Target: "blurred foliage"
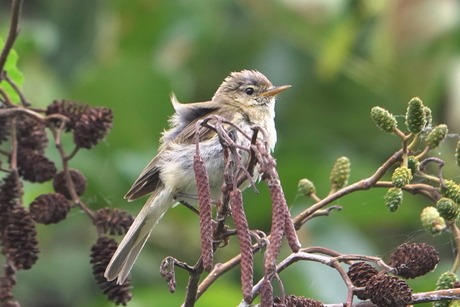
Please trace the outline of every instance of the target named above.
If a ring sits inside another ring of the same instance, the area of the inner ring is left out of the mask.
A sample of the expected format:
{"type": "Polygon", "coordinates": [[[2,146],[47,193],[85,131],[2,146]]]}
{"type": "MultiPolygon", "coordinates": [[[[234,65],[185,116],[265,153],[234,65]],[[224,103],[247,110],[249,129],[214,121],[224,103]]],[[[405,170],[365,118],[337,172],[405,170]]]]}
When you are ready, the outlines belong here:
{"type": "MultiPolygon", "coordinates": [[[[323,198],[329,189],[329,173],[335,160],[345,154],[351,161],[350,183],[368,176],[400,146],[399,138],[380,132],[369,117],[370,109],[378,104],[396,114],[404,114],[408,99],[418,95],[433,110],[434,124],[446,123],[453,132],[459,132],[460,93],[459,89],[460,3],[447,0],[358,0],[326,1],[308,0],[126,1],[69,0],[65,1],[36,0],[25,1],[19,38],[15,46],[20,58],[18,64],[25,77],[24,88],[28,98],[37,107],[44,107],[56,99],[65,98],[114,109],[114,127],[106,142],[91,151],[82,151],[72,166],[84,172],[89,181],[84,201],[93,208],[115,206],[137,214],[143,200],[128,204],[122,198],[139,173],[155,154],[160,134],[173,110],[168,97],[173,90],[181,102],[208,101],[228,73],[246,68],[261,70],[275,85],[292,84],[293,88],[280,95],[277,110],[278,143],[275,153],[285,193],[295,215],[312,203],[296,194],[297,181],[305,176],[315,183],[319,196],[323,198]]],[[[442,260],[436,272],[443,272],[451,263],[452,249],[448,234],[433,238],[422,230],[418,215],[428,202],[420,196],[405,195],[404,205],[395,213],[390,213],[384,205],[385,189],[354,193],[337,202],[345,209],[308,223],[299,233],[303,245],[319,245],[345,252],[386,256],[402,242],[430,242],[441,252],[442,260]]],[[[86,215],[74,209],[64,223],[39,228],[41,255],[34,272],[20,272],[16,296],[24,306],[110,306],[93,282],[89,260],[89,250],[97,236],[86,215]]],[[[193,262],[199,255],[198,218],[180,206],[169,211],[157,227],[133,270],[134,297],[129,306],[149,306],[156,303],[175,307],[182,302],[188,273],[179,271],[178,292],[172,295],[158,273],[158,266],[164,257],[172,255],[181,260],[193,262]]],[[[300,264],[282,274],[287,293],[308,296],[330,303],[344,302],[346,289],[335,272],[317,263],[300,264]]],[[[235,270],[219,280],[199,302],[198,306],[235,306],[239,301],[239,271],[235,270]]],[[[259,196],[248,190],[244,194],[248,219],[251,227],[269,231],[271,205],[266,188],[261,186],[259,196]]],[[[419,292],[434,289],[436,273],[408,283],[419,292]]],[[[9,0],[0,2],[0,36],[6,37],[9,15],[9,0]]],[[[448,140],[437,152],[447,163],[454,161],[453,150],[457,140],[448,140]]],[[[231,242],[230,246],[217,252],[217,261],[224,261],[237,253],[237,242],[231,242]]],[[[444,171],[445,178],[457,179],[460,170],[453,168],[444,171]]],[[[31,201],[40,191],[25,196],[31,201]]],[[[260,277],[262,268],[258,267],[255,275],[260,277]]],[[[33,188],[49,191],[48,186],[33,188]]]]}

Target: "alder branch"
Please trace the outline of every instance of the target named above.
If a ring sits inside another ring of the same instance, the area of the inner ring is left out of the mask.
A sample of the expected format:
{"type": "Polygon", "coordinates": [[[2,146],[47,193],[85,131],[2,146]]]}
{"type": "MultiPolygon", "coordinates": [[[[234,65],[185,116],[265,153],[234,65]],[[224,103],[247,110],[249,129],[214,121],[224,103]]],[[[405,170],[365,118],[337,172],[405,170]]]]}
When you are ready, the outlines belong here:
{"type": "MultiPolygon", "coordinates": [[[[423,303],[439,301],[444,300],[460,300],[460,288],[455,288],[451,289],[439,290],[434,291],[415,293],[412,296],[412,304],[419,304],[423,303]]],[[[369,301],[364,301],[362,302],[358,302],[351,305],[354,307],[376,307],[378,306],[369,301]]],[[[325,307],[343,307],[342,302],[337,304],[324,304],[325,307]]]]}
{"type": "Polygon", "coordinates": [[[193,307],[195,304],[197,300],[197,293],[200,279],[204,269],[203,263],[201,257],[200,258],[192,269],[189,273],[190,275],[186,290],[186,294],[185,298],[184,303],[181,307],[193,307]]]}
{"type": "Polygon", "coordinates": [[[293,220],[297,230],[303,225],[306,218],[318,210],[338,199],[346,195],[359,190],[367,190],[373,187],[385,174],[391,166],[392,166],[402,158],[402,150],[400,150],[395,153],[381,166],[378,169],[372,176],[368,178],[355,183],[344,188],[328,196],[310,207],[301,213],[296,216],[293,220]]]}
{"type": "MultiPolygon", "coordinates": [[[[350,193],[360,190],[368,190],[377,183],[379,179],[383,177],[390,167],[402,158],[402,149],[391,156],[372,176],[368,178],[346,187],[330,195],[307,209],[292,219],[297,230],[308,220],[310,216],[325,206],[338,199],[350,193]]],[[[198,288],[197,297],[198,298],[221,276],[235,267],[240,264],[241,259],[241,255],[239,254],[224,263],[215,265],[213,269],[207,277],[203,280],[198,288]]],[[[256,244],[253,247],[253,253],[260,251],[260,246],[256,244]]],[[[416,189],[407,188],[410,192],[414,193],[422,189],[416,189]]],[[[386,187],[388,183],[381,183],[381,187],[386,187]]],[[[271,236],[269,234],[266,240],[270,240],[271,236]]],[[[427,188],[431,186],[426,185],[427,188]]]]}

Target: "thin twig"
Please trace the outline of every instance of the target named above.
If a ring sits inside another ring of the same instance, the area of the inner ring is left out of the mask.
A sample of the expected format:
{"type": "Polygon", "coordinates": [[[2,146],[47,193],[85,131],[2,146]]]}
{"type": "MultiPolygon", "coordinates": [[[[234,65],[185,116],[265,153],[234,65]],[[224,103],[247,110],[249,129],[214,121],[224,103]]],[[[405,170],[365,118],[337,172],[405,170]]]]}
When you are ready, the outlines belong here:
{"type": "Polygon", "coordinates": [[[422,152],[415,157],[415,159],[419,160],[420,159],[428,153],[431,148],[428,146],[426,146],[422,152]]]}
{"type": "Polygon", "coordinates": [[[441,186],[444,188],[445,188],[444,180],[442,174],[442,167],[444,166],[445,162],[442,160],[438,158],[434,157],[430,157],[422,161],[419,166],[419,170],[422,172],[424,172],[426,165],[430,162],[434,162],[438,164],[438,177],[437,177],[441,186]]]}
{"type": "Polygon", "coordinates": [[[11,18],[10,25],[8,35],[1,53],[0,54],[0,82],[4,77],[1,72],[3,71],[7,58],[10,52],[19,33],[19,29],[18,26],[21,9],[23,0],[12,0],[11,18]]]}
{"type": "MultiPolygon", "coordinates": [[[[279,263],[276,268],[276,273],[278,274],[294,263],[300,261],[315,261],[329,266],[337,270],[346,284],[349,290],[348,297],[348,306],[351,306],[351,298],[353,291],[355,288],[343,268],[338,264],[341,262],[348,262],[354,260],[373,262],[382,267],[387,271],[391,271],[393,269],[383,262],[380,258],[376,257],[349,254],[349,255],[344,254],[344,255],[332,250],[320,247],[303,248],[300,252],[291,254],[279,263]],[[318,252],[332,255],[333,257],[317,255],[310,252],[305,252],[307,251],[318,252]]],[[[264,279],[263,277],[253,288],[253,297],[257,297],[264,279]]]]}
{"type": "MultiPolygon", "coordinates": [[[[255,166],[257,163],[257,161],[253,147],[251,146],[250,149],[250,156],[247,168],[248,172],[251,176],[252,177],[254,173],[255,166]]],[[[254,127],[252,129],[253,131],[253,135],[251,141],[251,145],[255,144],[257,140],[258,134],[258,132],[261,130],[254,127]]],[[[245,180],[245,179],[242,175],[238,178],[237,182],[237,186],[240,186],[245,180]]]]}
{"type": "Polygon", "coordinates": [[[234,142],[229,136],[226,129],[223,126],[224,123],[229,125],[234,128],[246,138],[250,141],[252,138],[249,136],[239,127],[233,123],[226,120],[219,116],[213,115],[206,118],[198,123],[202,125],[212,129],[218,134],[223,147],[227,147],[233,155],[233,159],[238,167],[239,171],[243,172],[246,176],[246,177],[255,193],[259,193],[255,185],[254,179],[252,178],[252,174],[249,173],[246,166],[242,163],[242,159],[240,154],[238,153],[237,149],[241,149],[250,152],[250,149],[239,145],[234,142]],[[216,120],[216,124],[211,124],[208,122],[212,119],[216,120]]]}
{"type": "MultiPolygon", "coordinates": [[[[420,134],[415,134],[414,138],[413,139],[410,144],[409,144],[407,148],[408,148],[409,151],[413,149],[418,143],[420,139],[420,134]]],[[[404,141],[408,141],[410,137],[412,137],[413,134],[411,132],[404,141]]]]}
{"type": "Polygon", "coordinates": [[[17,131],[16,127],[17,125],[17,119],[18,118],[14,117],[10,119],[11,133],[11,148],[10,163],[10,167],[14,170],[18,169],[17,168],[17,154],[18,150],[17,131]]]}
{"type": "MultiPolygon", "coordinates": [[[[42,124],[46,124],[45,117],[44,117],[38,113],[31,110],[27,108],[24,108],[20,106],[12,105],[12,107],[4,109],[0,109],[0,116],[16,116],[20,114],[22,114],[30,117],[42,124]]],[[[0,92],[2,91],[0,87],[0,92]]]]}
{"type": "Polygon", "coordinates": [[[0,167],[0,171],[9,173],[10,171],[11,173],[12,169],[4,168],[5,167],[0,167]]]}
{"type": "Polygon", "coordinates": [[[0,89],[0,93],[3,97],[2,102],[8,107],[14,107],[16,106],[11,100],[9,96],[6,92],[6,91],[1,88],[0,89]]]}
{"type": "Polygon", "coordinates": [[[406,139],[407,136],[399,129],[397,128],[396,127],[394,131],[402,140],[406,139]]]}
{"type": "Polygon", "coordinates": [[[80,149],[80,147],[76,146],[72,152],[67,156],[65,157],[67,161],[71,160],[78,152],[80,149]]]}
{"type": "Polygon", "coordinates": [[[303,222],[304,223],[313,218],[321,216],[329,216],[332,210],[336,210],[338,211],[342,210],[342,207],[340,206],[332,206],[325,209],[322,209],[315,212],[306,218],[303,222]]]}
{"type": "Polygon", "coordinates": [[[301,227],[303,221],[311,214],[329,204],[335,200],[340,198],[352,192],[359,190],[367,190],[373,187],[378,180],[380,180],[390,167],[400,160],[402,156],[402,150],[400,150],[395,153],[370,177],[350,185],[323,199],[319,202],[313,205],[298,215],[293,219],[293,220],[297,230],[301,227]]]}
{"type": "MultiPolygon", "coordinates": [[[[308,253],[301,252],[291,254],[279,263],[276,267],[276,273],[278,274],[291,265],[296,262],[303,260],[313,261],[317,262],[331,266],[331,260],[332,258],[324,256],[308,253]]],[[[263,277],[253,288],[253,298],[255,298],[259,293],[264,280],[263,277]]]]}
{"type": "Polygon", "coordinates": [[[35,112],[42,113],[46,113],[47,109],[32,107],[28,107],[29,109],[35,112]]]}
{"type": "MultiPolygon", "coordinates": [[[[199,215],[199,210],[195,207],[189,203],[182,199],[177,201],[179,202],[179,203],[189,209],[194,213],[198,215],[199,215]]],[[[181,193],[174,194],[175,200],[177,196],[178,197],[182,196],[181,193]]]]}
{"type": "MultiPolygon", "coordinates": [[[[412,194],[415,195],[419,194],[425,197],[434,202],[438,200],[442,197],[439,191],[439,189],[427,184],[419,183],[416,183],[412,184],[408,184],[402,187],[402,191],[403,190],[412,194]]],[[[385,181],[377,181],[379,182],[375,183],[373,187],[376,188],[382,187],[383,188],[389,188],[394,187],[392,183],[393,182],[385,181]]]]}
{"type": "Polygon", "coordinates": [[[24,107],[27,107],[31,105],[32,104],[28,102],[24,94],[17,85],[9,76],[7,72],[5,72],[4,75],[5,80],[11,85],[20,98],[21,102],[24,107]]]}
{"type": "Polygon", "coordinates": [[[189,273],[193,273],[195,269],[195,268],[191,266],[184,262],[178,261],[178,260],[171,257],[167,257],[166,259],[173,259],[173,262],[174,266],[177,266],[189,272],[189,273]]]}
{"type": "Polygon", "coordinates": [[[17,117],[12,117],[11,120],[10,124],[11,128],[11,143],[10,141],[11,147],[10,166],[13,172],[14,172],[15,180],[15,184],[18,190],[17,195],[18,193],[20,205],[21,204],[23,203],[23,194],[22,183],[21,183],[18,171],[17,164],[18,143],[17,138],[17,131],[16,127],[17,117]]]}
{"type": "Polygon", "coordinates": [[[97,219],[96,213],[87,207],[80,199],[76,192],[74,184],[70,174],[68,162],[66,153],[63,145],[60,140],[60,130],[64,128],[66,122],[64,120],[61,125],[60,129],[55,129],[57,128],[51,125],[49,126],[55,141],[56,148],[57,148],[62,160],[63,169],[65,176],[66,185],[72,200],[74,204],[78,206],[95,222],[97,219]]]}
{"type": "Polygon", "coordinates": [[[313,194],[310,194],[310,197],[316,202],[317,202],[321,201],[321,197],[320,199],[315,193],[311,193],[313,194]]]}
{"type": "Polygon", "coordinates": [[[353,302],[354,291],[355,287],[353,283],[347,273],[341,265],[340,267],[340,262],[338,261],[333,261],[331,264],[332,267],[337,270],[342,278],[346,285],[348,290],[346,304],[345,302],[344,307],[351,307],[353,302]]]}

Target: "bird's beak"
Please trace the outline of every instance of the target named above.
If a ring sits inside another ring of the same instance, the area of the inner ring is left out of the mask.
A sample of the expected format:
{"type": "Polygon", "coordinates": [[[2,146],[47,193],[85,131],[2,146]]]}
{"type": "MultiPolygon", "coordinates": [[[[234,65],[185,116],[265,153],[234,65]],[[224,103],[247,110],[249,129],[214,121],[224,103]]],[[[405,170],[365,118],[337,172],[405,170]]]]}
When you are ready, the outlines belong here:
{"type": "Polygon", "coordinates": [[[280,86],[274,87],[265,92],[260,94],[259,96],[274,96],[287,89],[291,87],[291,85],[282,85],[284,86],[280,86]]]}

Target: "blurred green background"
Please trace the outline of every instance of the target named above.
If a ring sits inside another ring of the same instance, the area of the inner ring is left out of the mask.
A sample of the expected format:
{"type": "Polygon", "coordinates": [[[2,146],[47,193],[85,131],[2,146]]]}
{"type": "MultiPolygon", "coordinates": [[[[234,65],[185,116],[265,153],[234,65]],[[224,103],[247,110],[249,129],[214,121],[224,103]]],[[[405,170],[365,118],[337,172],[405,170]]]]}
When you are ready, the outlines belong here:
{"type": "MultiPolygon", "coordinates": [[[[20,56],[19,65],[25,76],[24,91],[36,107],[45,107],[55,99],[68,99],[111,108],[114,113],[114,126],[106,141],[91,151],[82,150],[70,164],[87,175],[89,186],[82,200],[94,210],[107,206],[125,209],[136,215],[145,200],[128,203],[122,197],[142,169],[156,153],[159,138],[173,110],[168,97],[173,90],[181,102],[207,101],[230,71],[256,69],[262,72],[276,85],[291,84],[293,88],[279,95],[276,122],[279,140],[274,154],[287,199],[294,215],[312,204],[311,200],[297,195],[297,182],[305,177],[315,182],[319,197],[325,197],[329,190],[329,172],[336,158],[347,155],[352,164],[351,183],[369,176],[400,146],[399,138],[380,132],[369,117],[370,108],[377,105],[403,116],[409,99],[418,95],[433,111],[435,124],[447,123],[452,133],[460,132],[460,25],[460,3],[454,0],[241,0],[193,1],[103,0],[25,1],[20,26],[22,30],[15,46],[20,56]]],[[[383,202],[384,188],[350,195],[336,202],[343,210],[311,221],[298,232],[304,246],[320,245],[345,253],[376,255],[387,260],[391,251],[404,242],[429,242],[439,250],[442,258],[435,273],[408,282],[415,292],[433,290],[437,276],[452,266],[454,247],[449,233],[432,238],[421,227],[418,214],[430,203],[421,197],[406,194],[403,206],[395,213],[389,213],[383,202]]],[[[90,248],[97,238],[88,216],[74,208],[65,222],[49,226],[38,226],[41,254],[38,262],[32,270],[19,272],[15,294],[21,305],[35,307],[112,306],[100,292],[93,278],[89,261],[90,248]]],[[[178,306],[182,303],[188,274],[177,269],[178,291],[172,295],[157,270],[161,260],[170,255],[193,264],[200,254],[198,218],[180,205],[169,211],[156,228],[132,272],[133,298],[129,306],[178,306]]],[[[321,264],[304,262],[296,264],[281,274],[287,293],[311,297],[327,303],[340,303],[346,300],[346,289],[337,272],[321,264]]],[[[218,280],[200,299],[196,306],[236,306],[241,299],[238,268],[218,280]]],[[[269,232],[271,207],[267,189],[260,183],[260,196],[248,190],[244,193],[246,213],[251,227],[269,232]]],[[[445,178],[458,179],[459,171],[453,161],[453,150],[459,136],[452,134],[441,148],[431,153],[447,162],[444,173],[445,178]]],[[[0,4],[0,34],[4,39],[7,35],[10,1],[2,0],[0,4]]],[[[50,191],[50,184],[26,186],[26,201],[30,202],[39,194],[50,191]]],[[[239,251],[235,239],[228,247],[217,252],[217,261],[227,261],[239,251]]],[[[256,277],[260,279],[262,271],[262,254],[257,254],[256,277]]],[[[56,158],[56,153],[52,145],[48,154],[56,158]]],[[[400,128],[405,129],[400,115],[400,128]]]]}

